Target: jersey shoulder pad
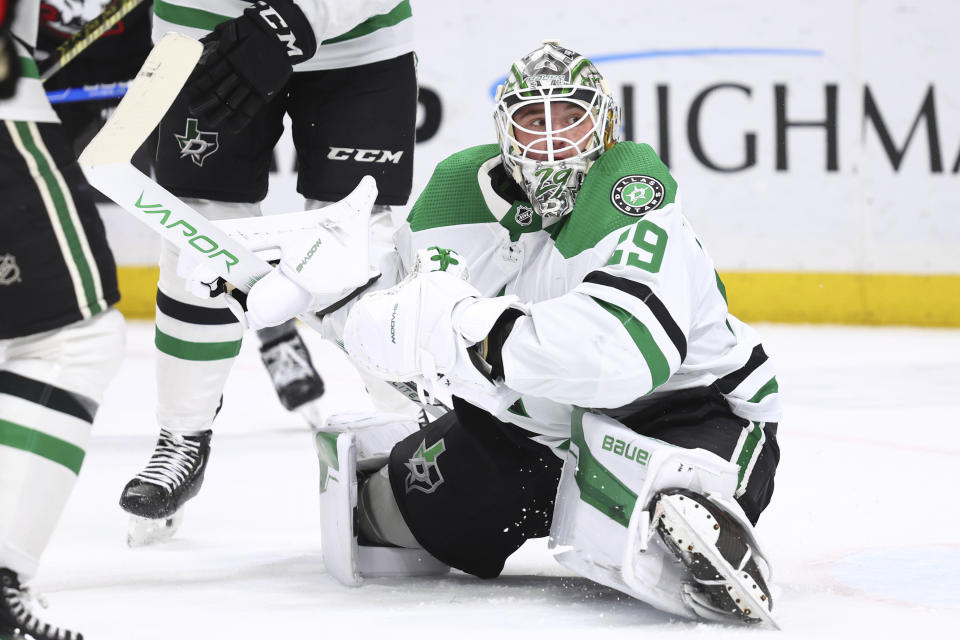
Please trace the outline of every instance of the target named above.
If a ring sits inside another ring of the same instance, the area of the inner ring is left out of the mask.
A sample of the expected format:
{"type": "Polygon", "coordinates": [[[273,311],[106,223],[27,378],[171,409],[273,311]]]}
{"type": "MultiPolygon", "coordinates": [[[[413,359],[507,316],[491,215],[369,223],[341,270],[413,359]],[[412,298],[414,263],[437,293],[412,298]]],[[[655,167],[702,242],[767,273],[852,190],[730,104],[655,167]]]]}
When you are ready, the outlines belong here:
{"type": "Polygon", "coordinates": [[[489,144],[469,148],[454,154],[439,163],[429,181],[413,206],[406,220],[413,232],[439,227],[466,224],[496,222],[496,218],[490,211],[484,199],[478,179],[481,164],[500,154],[499,145],[489,144]]]}
{"type": "Polygon", "coordinates": [[[667,168],[649,145],[630,142],[620,142],[601,156],[588,171],[569,219],[557,236],[555,245],[564,257],[569,258],[593,247],[613,231],[633,224],[648,213],[675,202],[677,185],[667,168]]]}

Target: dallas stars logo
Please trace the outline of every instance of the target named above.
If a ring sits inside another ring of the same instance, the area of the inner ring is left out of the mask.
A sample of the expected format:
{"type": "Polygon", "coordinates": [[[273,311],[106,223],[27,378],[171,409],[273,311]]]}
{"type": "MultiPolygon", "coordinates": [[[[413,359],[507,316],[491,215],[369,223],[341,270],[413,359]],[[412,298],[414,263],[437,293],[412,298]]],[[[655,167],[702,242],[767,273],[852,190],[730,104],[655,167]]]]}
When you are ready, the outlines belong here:
{"type": "Polygon", "coordinates": [[[174,134],[180,149],[180,158],[189,157],[198,166],[202,166],[205,159],[217,151],[218,147],[218,132],[209,132],[199,131],[197,127],[198,123],[197,119],[188,118],[186,122],[186,130],[184,135],[174,134]]]}
{"type": "Polygon", "coordinates": [[[611,202],[618,210],[627,215],[635,217],[640,217],[650,211],[655,209],[663,202],[665,195],[665,190],[661,182],[652,177],[640,175],[630,175],[622,178],[616,182],[611,192],[611,202]]]}
{"type": "Polygon", "coordinates": [[[432,493],[445,481],[436,461],[440,454],[445,451],[445,445],[442,438],[428,449],[424,440],[408,462],[404,463],[409,471],[406,481],[406,494],[415,489],[427,493],[432,493]]]}

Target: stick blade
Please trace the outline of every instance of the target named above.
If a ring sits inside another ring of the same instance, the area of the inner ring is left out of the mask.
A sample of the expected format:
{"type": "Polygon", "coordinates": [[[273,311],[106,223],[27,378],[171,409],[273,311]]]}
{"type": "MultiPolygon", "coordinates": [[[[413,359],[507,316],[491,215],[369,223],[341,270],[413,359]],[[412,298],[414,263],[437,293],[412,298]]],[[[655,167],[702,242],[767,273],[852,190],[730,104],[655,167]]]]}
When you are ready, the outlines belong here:
{"type": "Polygon", "coordinates": [[[203,47],[198,41],[178,33],[166,33],[154,47],[122,100],[106,124],[83,151],[78,160],[81,167],[86,168],[107,164],[129,162],[134,153],[155,128],[181,90],[200,57],[203,47]]]}

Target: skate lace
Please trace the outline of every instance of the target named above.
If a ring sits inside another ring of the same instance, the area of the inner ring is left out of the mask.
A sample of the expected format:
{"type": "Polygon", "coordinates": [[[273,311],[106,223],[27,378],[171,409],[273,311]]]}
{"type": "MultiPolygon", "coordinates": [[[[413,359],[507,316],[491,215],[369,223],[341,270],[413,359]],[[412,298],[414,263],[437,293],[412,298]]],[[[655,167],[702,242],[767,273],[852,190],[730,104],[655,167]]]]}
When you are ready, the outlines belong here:
{"type": "Polygon", "coordinates": [[[14,624],[23,632],[24,631],[42,640],[83,640],[82,634],[58,627],[40,620],[33,614],[31,602],[36,602],[41,608],[46,608],[47,604],[43,598],[33,593],[26,587],[8,585],[5,580],[2,584],[2,599],[5,607],[13,619],[14,624]]]}
{"type": "Polygon", "coordinates": [[[313,374],[313,369],[305,352],[295,340],[281,342],[262,353],[264,362],[276,388],[282,388],[295,381],[302,379],[309,379],[313,374]]]}
{"type": "Polygon", "coordinates": [[[145,469],[135,477],[139,480],[160,486],[171,492],[188,478],[194,470],[199,460],[200,443],[192,438],[178,434],[174,434],[165,429],[162,429],[154,452],[145,469]]]}

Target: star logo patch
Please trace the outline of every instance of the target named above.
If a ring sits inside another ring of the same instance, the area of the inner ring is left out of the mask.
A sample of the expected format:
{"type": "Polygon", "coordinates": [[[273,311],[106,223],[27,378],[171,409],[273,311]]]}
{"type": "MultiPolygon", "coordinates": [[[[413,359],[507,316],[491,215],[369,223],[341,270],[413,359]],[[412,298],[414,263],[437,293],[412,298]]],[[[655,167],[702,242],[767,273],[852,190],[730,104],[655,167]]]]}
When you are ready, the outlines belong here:
{"type": "Polygon", "coordinates": [[[663,184],[653,177],[641,175],[630,175],[622,178],[615,183],[611,192],[611,202],[620,212],[633,217],[640,217],[655,209],[664,201],[665,191],[663,184]]]}

